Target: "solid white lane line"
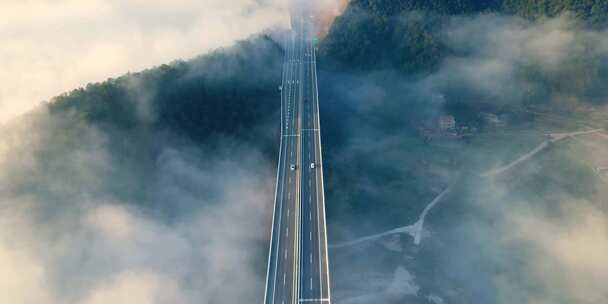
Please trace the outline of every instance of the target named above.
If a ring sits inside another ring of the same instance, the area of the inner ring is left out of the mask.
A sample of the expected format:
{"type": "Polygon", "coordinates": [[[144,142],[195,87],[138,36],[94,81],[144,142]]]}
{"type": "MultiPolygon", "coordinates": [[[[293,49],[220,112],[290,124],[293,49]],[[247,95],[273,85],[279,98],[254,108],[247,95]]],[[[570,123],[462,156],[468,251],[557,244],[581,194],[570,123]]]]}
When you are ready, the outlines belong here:
{"type": "MultiPolygon", "coordinates": [[[[287,61],[289,61],[289,58],[293,58],[295,51],[293,43],[293,38],[292,40],[291,47],[288,47],[287,54],[287,58],[288,57],[287,61]]],[[[293,68],[288,64],[286,64],[286,68],[284,70],[285,74],[288,78],[292,78],[291,74],[293,73],[293,68]]],[[[287,94],[284,94],[285,98],[292,98],[287,96],[292,95],[291,91],[290,86],[286,86],[288,87],[287,94]]],[[[278,218],[279,226],[279,232],[281,226],[282,220],[279,214],[279,220],[278,218]]],[[[284,185],[285,184],[281,183],[281,192],[284,193],[284,185]]],[[[280,164],[277,168],[277,176],[279,176],[279,171],[281,167],[280,164]]],[[[279,190],[279,181],[277,177],[277,193],[279,190]]],[[[275,273],[274,277],[277,278],[277,272],[278,266],[273,273],[275,273]]],[[[278,239],[277,247],[280,248],[280,236],[278,239]]],[[[270,255],[269,256],[268,271],[270,271],[270,255]]],[[[275,261],[275,265],[278,265],[278,254],[275,261]]],[[[273,290],[275,290],[276,284],[276,280],[274,280],[274,285],[273,290]]],[[[274,212],[273,214],[273,226],[275,221],[274,212]]],[[[266,286],[267,291],[269,283],[267,280],[266,286]]],[[[279,209],[282,209],[282,203],[279,207],[279,209]]],[[[289,99],[287,99],[288,107],[289,105],[289,99]]],[[[286,130],[290,129],[286,125],[286,130]]],[[[267,294],[265,294],[265,303],[267,294]]],[[[279,165],[282,161],[280,158],[279,165]]],[[[282,147],[279,151],[283,151],[282,147]]],[[[286,302],[283,299],[283,304],[286,302]]],[[[275,198],[275,205],[276,203],[276,196],[275,198]]],[[[273,238],[271,234],[271,241],[273,238]]],[[[281,140],[281,145],[283,143],[281,140]]],[[[272,244],[271,249],[272,251],[272,244]]]]}
{"type": "Polygon", "coordinates": [[[310,290],[314,289],[313,288],[313,280],[311,276],[310,281],[310,290]]]}
{"type": "Polygon", "coordinates": [[[289,235],[289,228],[287,228],[286,232],[286,236],[288,239],[289,235]]]}
{"type": "Polygon", "coordinates": [[[283,285],[284,286],[285,286],[286,280],[286,275],[284,272],[283,285]]]}

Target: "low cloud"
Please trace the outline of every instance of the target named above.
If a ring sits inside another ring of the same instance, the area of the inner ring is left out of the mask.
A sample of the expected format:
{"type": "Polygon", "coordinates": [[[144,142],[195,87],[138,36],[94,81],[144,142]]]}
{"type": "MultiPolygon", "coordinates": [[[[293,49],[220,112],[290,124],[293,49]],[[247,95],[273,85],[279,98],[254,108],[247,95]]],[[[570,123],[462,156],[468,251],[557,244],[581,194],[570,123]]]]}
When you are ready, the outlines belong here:
{"type": "Polygon", "coordinates": [[[138,0],[120,1],[111,0],[61,1],[36,0],[32,1],[3,1],[0,5],[0,39],[3,43],[0,58],[4,65],[0,73],[0,81],[3,85],[0,91],[0,123],[25,112],[41,102],[61,93],[92,82],[102,81],[109,77],[116,77],[129,71],[133,72],[179,59],[187,59],[220,47],[228,46],[239,40],[268,29],[287,27],[289,22],[286,1],[272,0],[241,0],[231,1],[211,0],[205,1],[183,0],[169,2],[163,1],[142,1],[138,0]]]}
{"type": "MultiPolygon", "coordinates": [[[[327,179],[330,239],[338,243],[412,224],[427,204],[448,185],[453,185],[453,191],[429,213],[425,227],[429,232],[419,246],[414,246],[409,235],[332,250],[335,299],[364,303],[376,303],[379,294],[385,291],[398,268],[408,269],[417,287],[417,300],[453,303],[605,303],[608,296],[600,284],[606,279],[607,226],[605,175],[596,169],[604,165],[607,148],[605,134],[586,135],[561,141],[497,178],[483,179],[478,177],[480,173],[509,164],[545,141],[544,132],[585,130],[588,125],[599,125],[606,116],[604,104],[607,95],[603,87],[608,52],[605,31],[586,29],[569,15],[532,21],[510,16],[483,14],[478,16],[445,17],[434,35],[449,50],[433,71],[407,76],[388,70],[347,74],[325,71],[320,72],[322,109],[326,166],[331,167],[327,179]],[[457,124],[479,128],[471,137],[464,139],[436,138],[426,142],[417,129],[434,123],[437,116],[450,113],[456,116],[457,124]],[[513,119],[499,129],[484,125],[482,112],[508,113],[513,119]],[[530,104],[561,114],[542,116],[521,114],[530,104]],[[382,281],[380,286],[362,283],[382,281]]],[[[420,13],[415,13],[401,18],[419,18],[420,13]]],[[[401,294],[400,300],[407,301],[409,297],[401,294]]]]}
{"type": "Polygon", "coordinates": [[[507,238],[511,237],[513,241],[523,242],[532,249],[532,257],[527,263],[531,275],[539,282],[543,282],[544,294],[531,296],[531,302],[549,303],[567,298],[579,303],[601,303],[608,298],[608,293],[602,285],[608,278],[608,260],[604,253],[608,251],[608,215],[602,210],[587,201],[570,201],[563,204],[561,212],[564,216],[556,218],[546,214],[524,213],[513,214],[509,216],[511,223],[507,238]]]}
{"type": "Polygon", "coordinates": [[[569,98],[584,102],[587,97],[599,94],[605,97],[606,91],[598,87],[599,79],[605,76],[600,72],[608,55],[606,33],[602,31],[588,30],[568,14],[556,18],[531,21],[515,17],[489,14],[472,17],[455,17],[450,20],[444,30],[443,41],[452,54],[445,57],[437,72],[424,79],[422,84],[431,89],[454,95],[460,94],[459,98],[499,105],[518,105],[524,102],[544,103],[569,98]]]}
{"type": "MultiPolygon", "coordinates": [[[[161,147],[152,163],[137,164],[147,166],[145,175],[131,172],[131,167],[115,161],[116,154],[105,133],[82,122],[70,114],[53,116],[39,110],[4,128],[7,135],[0,140],[0,185],[0,263],[5,273],[0,280],[0,289],[7,290],[0,297],[2,303],[78,304],[121,303],[148,304],[183,303],[231,303],[260,300],[263,295],[265,260],[267,250],[268,224],[274,186],[272,164],[254,148],[241,146],[238,142],[225,143],[229,146],[223,153],[212,147],[170,144],[166,137],[156,143],[161,147]],[[137,179],[124,186],[123,181],[131,178],[137,179]],[[63,136],[69,131],[73,136],[63,136]]],[[[143,154],[151,146],[143,145],[136,148],[143,154]]]]}

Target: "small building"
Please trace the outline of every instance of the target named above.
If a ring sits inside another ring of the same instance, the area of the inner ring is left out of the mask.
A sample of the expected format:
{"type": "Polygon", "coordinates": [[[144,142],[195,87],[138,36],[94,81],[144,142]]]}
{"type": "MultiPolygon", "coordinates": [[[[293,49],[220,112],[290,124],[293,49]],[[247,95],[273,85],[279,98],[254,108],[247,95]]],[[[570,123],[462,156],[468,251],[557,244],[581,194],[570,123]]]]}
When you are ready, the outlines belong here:
{"type": "Polygon", "coordinates": [[[440,117],[439,118],[438,123],[439,125],[439,129],[442,131],[454,130],[456,127],[456,122],[454,116],[450,115],[445,115],[440,117]]]}
{"type": "Polygon", "coordinates": [[[506,126],[506,121],[505,117],[499,117],[498,115],[491,113],[483,113],[482,116],[485,123],[491,126],[495,127],[499,127],[501,128],[506,126]]]}
{"type": "Polygon", "coordinates": [[[423,121],[417,123],[415,127],[419,134],[425,141],[429,141],[435,139],[458,139],[462,138],[460,131],[461,130],[457,130],[455,117],[451,115],[445,115],[436,117],[423,121]]]}

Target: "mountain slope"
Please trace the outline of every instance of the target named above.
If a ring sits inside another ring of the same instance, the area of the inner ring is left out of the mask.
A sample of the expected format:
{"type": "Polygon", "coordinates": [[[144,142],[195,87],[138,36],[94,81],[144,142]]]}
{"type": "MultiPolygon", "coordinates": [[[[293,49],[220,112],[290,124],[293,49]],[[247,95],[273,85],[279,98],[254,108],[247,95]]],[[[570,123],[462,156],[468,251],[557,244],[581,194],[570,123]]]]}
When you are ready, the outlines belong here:
{"type": "Polygon", "coordinates": [[[242,41],[232,48],[220,51],[186,62],[181,61],[99,83],[92,84],[55,98],[49,103],[50,113],[76,112],[90,124],[127,130],[145,127],[151,129],[167,131],[185,136],[194,141],[202,141],[214,136],[232,136],[242,139],[258,139],[256,134],[251,132],[251,128],[272,122],[279,108],[277,85],[280,81],[282,48],[267,36],[255,39],[242,41]]]}
{"type": "Polygon", "coordinates": [[[321,47],[321,53],[325,56],[328,64],[337,65],[341,68],[360,69],[367,70],[371,69],[396,68],[407,73],[433,70],[446,55],[453,51],[444,44],[443,28],[453,16],[466,16],[483,13],[490,13],[521,16],[530,19],[545,17],[554,17],[567,12],[571,13],[590,27],[604,27],[608,21],[608,0],[497,0],[489,1],[467,0],[452,1],[446,0],[423,1],[417,0],[352,0],[343,15],[338,17],[321,47]]]}

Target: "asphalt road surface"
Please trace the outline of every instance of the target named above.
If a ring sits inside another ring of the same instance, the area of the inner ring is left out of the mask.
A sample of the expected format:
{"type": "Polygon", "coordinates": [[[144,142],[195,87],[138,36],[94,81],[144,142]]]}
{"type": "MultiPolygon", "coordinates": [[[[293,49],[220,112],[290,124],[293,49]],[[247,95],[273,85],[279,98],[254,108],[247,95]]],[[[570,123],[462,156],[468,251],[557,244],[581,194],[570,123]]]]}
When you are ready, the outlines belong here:
{"type": "Polygon", "coordinates": [[[281,89],[282,114],[281,121],[281,141],[277,176],[277,180],[265,295],[265,303],[285,304],[308,303],[330,303],[330,288],[328,264],[325,208],[319,113],[319,106],[316,69],[315,34],[311,15],[302,14],[292,17],[293,30],[287,42],[281,89]]]}

